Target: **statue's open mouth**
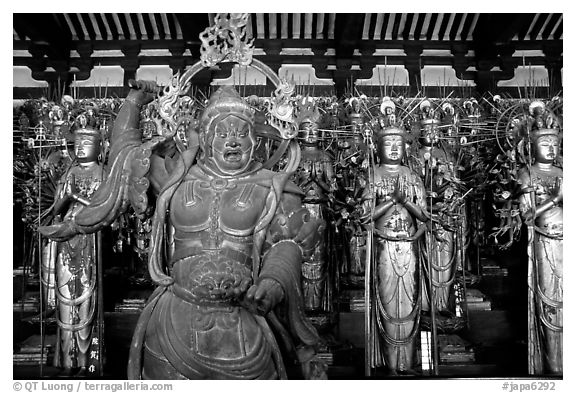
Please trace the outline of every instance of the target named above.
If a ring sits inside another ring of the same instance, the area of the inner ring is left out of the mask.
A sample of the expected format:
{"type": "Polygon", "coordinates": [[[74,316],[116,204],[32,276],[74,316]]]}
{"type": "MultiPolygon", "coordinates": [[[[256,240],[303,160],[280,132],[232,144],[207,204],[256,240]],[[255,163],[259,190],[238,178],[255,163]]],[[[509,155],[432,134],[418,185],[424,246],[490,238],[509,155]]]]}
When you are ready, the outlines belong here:
{"type": "Polygon", "coordinates": [[[224,158],[226,161],[233,162],[239,162],[242,158],[242,152],[239,150],[227,150],[224,154],[224,158]]]}

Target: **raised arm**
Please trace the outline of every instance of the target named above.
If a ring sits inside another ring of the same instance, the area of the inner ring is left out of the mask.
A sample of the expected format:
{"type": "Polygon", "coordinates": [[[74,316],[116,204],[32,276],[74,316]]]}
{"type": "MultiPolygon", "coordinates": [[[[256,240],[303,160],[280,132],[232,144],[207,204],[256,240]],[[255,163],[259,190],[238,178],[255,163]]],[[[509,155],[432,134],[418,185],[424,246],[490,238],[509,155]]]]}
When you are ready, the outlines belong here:
{"type": "Polygon", "coordinates": [[[141,108],[153,100],[155,94],[159,89],[155,82],[149,81],[139,81],[129,80],[130,90],[122,105],[118,114],[115,120],[110,139],[111,147],[109,162],[113,163],[120,153],[128,146],[141,144],[141,131],[139,130],[140,112],[141,108]]]}
{"type": "Polygon", "coordinates": [[[110,224],[131,204],[137,212],[143,212],[146,208],[148,203],[146,192],[150,184],[146,177],[150,166],[150,157],[153,147],[165,139],[159,137],[142,145],[141,138],[141,133],[138,127],[140,108],[152,100],[157,87],[154,82],[130,81],[131,89],[120,110],[113,127],[111,139],[111,148],[109,160],[109,175],[94,194],[89,203],[82,208],[70,219],[50,226],[40,227],[39,230],[44,236],[57,241],[67,240],[78,233],[93,233],[110,224]]]}

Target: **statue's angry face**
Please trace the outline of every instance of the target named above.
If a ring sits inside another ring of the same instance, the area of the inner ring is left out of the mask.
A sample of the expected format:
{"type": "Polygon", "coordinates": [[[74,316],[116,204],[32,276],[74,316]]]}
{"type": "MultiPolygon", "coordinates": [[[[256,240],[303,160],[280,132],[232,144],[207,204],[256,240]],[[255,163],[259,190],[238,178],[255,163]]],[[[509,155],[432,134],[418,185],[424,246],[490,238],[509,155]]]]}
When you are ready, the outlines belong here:
{"type": "Polygon", "coordinates": [[[240,174],[246,170],[251,161],[255,145],[253,130],[253,125],[248,120],[233,114],[231,114],[214,123],[214,133],[211,145],[213,162],[219,171],[225,174],[230,175],[240,174]]]}

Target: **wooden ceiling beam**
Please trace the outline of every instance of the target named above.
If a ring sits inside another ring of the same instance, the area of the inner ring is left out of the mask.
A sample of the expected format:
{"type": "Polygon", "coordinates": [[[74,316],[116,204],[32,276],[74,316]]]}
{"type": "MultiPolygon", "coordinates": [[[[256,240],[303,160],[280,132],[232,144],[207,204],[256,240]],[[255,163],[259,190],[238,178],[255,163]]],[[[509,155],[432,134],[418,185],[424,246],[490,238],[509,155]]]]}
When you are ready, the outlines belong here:
{"type": "Polygon", "coordinates": [[[33,45],[46,45],[46,54],[51,58],[58,60],[68,59],[70,55],[72,40],[69,30],[63,28],[53,14],[40,13],[36,14],[13,14],[13,26],[15,30],[19,35],[29,37],[33,45]]]}
{"type": "Polygon", "coordinates": [[[176,17],[181,27],[183,39],[190,42],[200,43],[199,35],[208,27],[208,14],[191,14],[189,13],[185,14],[177,13],[176,17]]]}

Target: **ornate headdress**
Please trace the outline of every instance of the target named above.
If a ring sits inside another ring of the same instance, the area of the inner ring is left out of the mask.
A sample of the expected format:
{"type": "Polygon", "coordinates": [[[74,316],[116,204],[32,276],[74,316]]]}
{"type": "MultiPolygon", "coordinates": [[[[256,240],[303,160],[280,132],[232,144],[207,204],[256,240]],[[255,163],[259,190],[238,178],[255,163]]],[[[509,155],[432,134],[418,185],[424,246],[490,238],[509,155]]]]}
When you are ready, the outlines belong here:
{"type": "Polygon", "coordinates": [[[383,115],[380,119],[380,123],[375,132],[375,136],[379,139],[388,136],[394,135],[398,135],[402,137],[406,140],[408,135],[404,128],[402,121],[396,116],[396,106],[394,102],[388,97],[384,97],[380,106],[380,110],[383,115]],[[389,109],[392,109],[391,114],[389,109]]]}
{"type": "Polygon", "coordinates": [[[304,97],[296,102],[296,122],[299,128],[304,123],[308,122],[318,124],[321,118],[321,115],[315,102],[311,97],[304,97]]]}
{"type": "Polygon", "coordinates": [[[73,132],[73,136],[86,136],[91,137],[98,140],[98,141],[102,141],[103,139],[101,131],[96,128],[96,119],[85,114],[80,114],[75,120],[75,124],[76,128],[73,132]]]}
{"type": "Polygon", "coordinates": [[[455,110],[453,105],[451,103],[447,102],[443,104],[442,104],[441,108],[444,114],[449,115],[453,115],[455,114],[455,110]]]}
{"type": "Polygon", "coordinates": [[[419,106],[419,127],[415,130],[415,138],[421,138],[427,135],[433,134],[437,134],[437,126],[441,125],[441,120],[439,118],[440,110],[436,110],[428,99],[424,99],[419,106]]]}
{"type": "Polygon", "coordinates": [[[53,105],[49,113],[49,116],[52,121],[57,124],[61,124],[64,120],[64,116],[65,116],[64,110],[60,106],[56,105],[53,105]]]}
{"type": "Polygon", "coordinates": [[[383,115],[387,115],[388,109],[391,109],[394,114],[396,110],[396,106],[394,102],[387,96],[386,96],[382,98],[381,106],[380,107],[380,111],[383,115]]]}
{"type": "Polygon", "coordinates": [[[532,142],[534,142],[539,138],[543,136],[550,135],[559,136],[559,127],[558,120],[554,114],[546,108],[546,106],[541,100],[535,100],[530,104],[529,109],[530,118],[528,122],[529,126],[529,135],[532,142]]]}
{"type": "Polygon", "coordinates": [[[96,139],[101,140],[102,138],[101,132],[91,127],[88,127],[84,128],[80,128],[75,130],[74,133],[76,135],[82,135],[92,137],[96,139]]]}
{"type": "Polygon", "coordinates": [[[346,109],[348,113],[348,117],[350,124],[355,125],[359,125],[364,123],[364,108],[363,110],[364,103],[367,98],[365,95],[361,95],[358,97],[351,97],[345,100],[346,104],[346,109]]]}
{"type": "Polygon", "coordinates": [[[380,118],[380,124],[382,128],[395,128],[393,127],[401,128],[402,124],[401,120],[396,116],[396,106],[394,102],[390,99],[391,98],[387,96],[382,98],[382,102],[380,106],[380,112],[382,113],[383,117],[380,118]]]}
{"type": "Polygon", "coordinates": [[[381,138],[394,135],[398,135],[404,138],[405,139],[408,137],[408,133],[406,131],[403,127],[399,127],[393,126],[395,127],[391,127],[377,130],[375,134],[377,138],[381,138]]]}
{"type": "Polygon", "coordinates": [[[436,115],[436,111],[433,109],[432,104],[429,100],[426,99],[421,102],[419,106],[420,114],[420,123],[422,126],[431,125],[436,125],[440,123],[440,122],[436,115]]]}
{"type": "Polygon", "coordinates": [[[470,98],[472,99],[465,100],[463,104],[463,108],[465,113],[468,118],[476,118],[480,117],[480,108],[478,102],[475,98],[470,98]]]}

